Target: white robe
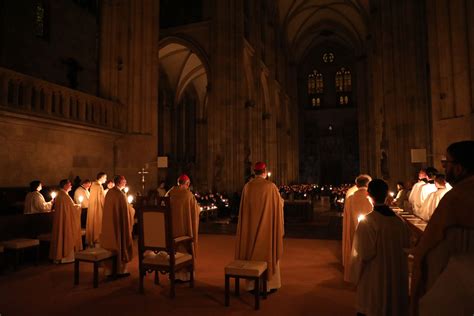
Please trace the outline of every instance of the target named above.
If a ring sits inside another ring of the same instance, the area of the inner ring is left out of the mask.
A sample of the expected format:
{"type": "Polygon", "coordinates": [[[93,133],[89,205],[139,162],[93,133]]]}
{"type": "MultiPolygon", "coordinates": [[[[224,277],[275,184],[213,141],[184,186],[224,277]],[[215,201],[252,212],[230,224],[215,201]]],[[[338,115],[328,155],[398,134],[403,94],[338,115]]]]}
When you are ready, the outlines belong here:
{"type": "Polygon", "coordinates": [[[436,185],[433,183],[427,183],[420,188],[419,198],[416,202],[416,210],[415,215],[420,216],[421,209],[424,203],[429,195],[430,194],[437,191],[436,185]]]}
{"type": "Polygon", "coordinates": [[[409,247],[409,231],[402,219],[395,215],[390,216],[384,215],[376,211],[372,211],[358,225],[354,237],[351,260],[351,281],[357,285],[356,296],[356,310],[368,316],[401,315],[407,315],[408,311],[408,258],[403,249],[409,247]]]}
{"type": "Polygon", "coordinates": [[[84,187],[80,186],[75,190],[74,195],[74,200],[76,204],[80,204],[81,206],[81,208],[87,208],[89,207],[89,203],[90,193],[88,189],[87,191],[84,187]],[[79,197],[83,195],[83,199],[82,204],[79,200],[79,197]]]}
{"type": "Polygon", "coordinates": [[[344,206],[343,223],[342,250],[342,263],[344,267],[344,280],[348,282],[350,281],[350,255],[351,253],[353,236],[358,223],[358,217],[361,215],[365,215],[372,211],[373,207],[368,197],[367,188],[364,187],[359,189],[347,199],[344,206]]]}
{"type": "Polygon", "coordinates": [[[346,200],[355,193],[358,189],[359,188],[355,185],[353,185],[353,186],[349,188],[346,192],[345,196],[345,200],[346,200]]]}
{"type": "Polygon", "coordinates": [[[50,202],[46,202],[43,196],[40,192],[36,191],[33,191],[28,193],[25,198],[24,207],[24,214],[31,214],[36,213],[49,212],[51,211],[52,203],[50,202]]]}
{"type": "Polygon", "coordinates": [[[410,192],[408,200],[412,207],[413,212],[415,213],[417,212],[416,207],[416,206],[419,202],[420,197],[420,193],[421,187],[425,185],[426,184],[424,181],[420,181],[416,183],[415,183],[412,188],[410,192]]]}
{"type": "Polygon", "coordinates": [[[439,202],[449,190],[447,187],[445,188],[441,188],[437,189],[437,191],[430,193],[423,204],[419,212],[418,216],[424,220],[428,222],[433,213],[437,206],[438,206],[439,202]]]}

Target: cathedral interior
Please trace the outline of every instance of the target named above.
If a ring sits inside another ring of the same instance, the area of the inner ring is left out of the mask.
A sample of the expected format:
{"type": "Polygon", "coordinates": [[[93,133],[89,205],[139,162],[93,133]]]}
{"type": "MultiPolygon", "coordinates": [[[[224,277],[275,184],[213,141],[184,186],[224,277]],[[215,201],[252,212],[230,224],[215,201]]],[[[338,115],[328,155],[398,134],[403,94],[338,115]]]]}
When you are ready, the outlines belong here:
{"type": "MultiPolygon", "coordinates": [[[[441,169],[447,146],[454,142],[474,139],[474,0],[216,0],[0,0],[0,210],[16,198],[15,194],[36,178],[49,187],[56,187],[61,179],[95,179],[97,172],[125,176],[134,195],[147,195],[163,182],[171,188],[182,173],[189,175],[193,191],[240,193],[258,160],[265,162],[276,186],[314,184],[322,187],[349,184],[362,172],[383,179],[393,188],[397,182],[415,181],[419,169],[431,166],[441,169]]],[[[332,295],[340,295],[348,303],[339,307],[341,315],[353,312],[353,294],[347,286],[342,293],[332,293],[330,280],[327,291],[319,296],[316,303],[324,305],[322,314],[338,314],[323,302],[332,295]]],[[[339,241],[328,240],[331,250],[322,256],[330,261],[339,241]]],[[[340,239],[340,222],[334,232],[327,233],[323,239],[340,239]]],[[[304,235],[321,236],[314,229],[319,223],[305,227],[304,235]]],[[[169,308],[179,314],[192,312],[172,304],[169,308]]],[[[300,225],[289,229],[290,236],[299,236],[300,225]]],[[[215,243],[224,242],[212,235],[203,238],[215,243]]],[[[41,310],[45,312],[50,301],[42,301],[41,310]]],[[[278,308],[290,312],[282,306],[267,311],[278,314],[278,308]]],[[[203,225],[202,230],[215,231],[215,227],[203,225]]],[[[64,266],[56,277],[70,272],[64,266]]],[[[85,295],[80,301],[90,302],[92,296],[85,295]]],[[[203,259],[203,265],[212,265],[211,259],[203,259]]],[[[306,298],[298,297],[295,302],[303,303],[306,298]]],[[[203,315],[214,307],[206,305],[203,315]]],[[[120,286],[115,285],[110,291],[120,291],[120,286]]],[[[28,284],[14,284],[18,290],[28,284]]],[[[223,253],[217,260],[227,260],[223,253]]],[[[131,305],[124,309],[133,312],[131,305]]],[[[78,307],[78,314],[86,309],[78,307]]]]}
{"type": "Polygon", "coordinates": [[[40,178],[47,184],[56,184],[60,178],[91,178],[100,170],[113,174],[124,174],[138,192],[141,168],[147,169],[146,189],[154,189],[162,179],[173,185],[179,173],[188,172],[196,189],[240,191],[255,161],[266,161],[273,172],[275,184],[304,182],[326,184],[351,183],[360,171],[394,182],[413,178],[420,165],[438,166],[446,148],[452,141],[473,138],[473,34],[471,1],[400,1],[364,0],[192,1],[192,5],[185,1],[1,1],[1,131],[2,147],[0,158],[2,187],[24,187],[31,179],[40,178]],[[157,168],[158,157],[167,157],[166,167],[157,168]]]}

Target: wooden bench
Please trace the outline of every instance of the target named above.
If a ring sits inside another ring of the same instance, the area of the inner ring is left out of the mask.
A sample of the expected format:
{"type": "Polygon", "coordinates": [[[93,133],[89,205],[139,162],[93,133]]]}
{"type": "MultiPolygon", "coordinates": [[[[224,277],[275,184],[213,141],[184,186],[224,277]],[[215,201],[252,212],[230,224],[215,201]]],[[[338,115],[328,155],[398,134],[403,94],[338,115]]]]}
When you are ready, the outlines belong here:
{"type": "Polygon", "coordinates": [[[2,242],[2,246],[7,250],[13,252],[15,257],[14,262],[14,270],[16,270],[19,264],[20,259],[20,255],[27,249],[34,249],[36,253],[36,257],[35,264],[38,264],[39,258],[39,244],[40,244],[38,239],[33,239],[22,238],[18,239],[15,239],[2,242]]]}
{"type": "Polygon", "coordinates": [[[98,288],[98,268],[100,263],[106,260],[112,260],[113,264],[113,277],[117,276],[116,275],[117,267],[117,255],[111,251],[101,248],[88,248],[88,249],[75,253],[74,276],[74,284],[77,285],[79,284],[79,262],[86,262],[93,263],[93,284],[94,288],[98,288]]]}
{"type": "Polygon", "coordinates": [[[239,296],[240,278],[255,281],[254,291],[255,299],[255,310],[258,310],[260,306],[260,285],[263,285],[263,298],[267,299],[267,263],[263,261],[253,261],[237,260],[228,264],[225,268],[225,305],[229,307],[230,299],[230,278],[235,278],[235,295],[239,296]]]}

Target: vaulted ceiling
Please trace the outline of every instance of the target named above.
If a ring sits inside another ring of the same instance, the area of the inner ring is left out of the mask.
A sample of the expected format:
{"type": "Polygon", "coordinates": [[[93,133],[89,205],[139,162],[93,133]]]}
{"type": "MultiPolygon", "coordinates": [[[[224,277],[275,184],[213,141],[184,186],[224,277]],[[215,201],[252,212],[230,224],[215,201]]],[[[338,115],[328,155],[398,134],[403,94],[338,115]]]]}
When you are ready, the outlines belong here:
{"type": "Polygon", "coordinates": [[[184,92],[189,85],[193,85],[201,104],[204,104],[207,92],[208,76],[206,67],[203,60],[188,46],[182,43],[169,41],[170,42],[160,48],[159,53],[160,69],[166,72],[170,84],[175,93],[175,103],[179,102],[184,92]]]}
{"type": "Polygon", "coordinates": [[[365,40],[368,34],[368,0],[278,0],[278,8],[280,21],[286,36],[295,60],[301,60],[311,48],[321,43],[329,41],[335,42],[343,45],[349,49],[354,49],[356,54],[363,50],[365,40]]]}

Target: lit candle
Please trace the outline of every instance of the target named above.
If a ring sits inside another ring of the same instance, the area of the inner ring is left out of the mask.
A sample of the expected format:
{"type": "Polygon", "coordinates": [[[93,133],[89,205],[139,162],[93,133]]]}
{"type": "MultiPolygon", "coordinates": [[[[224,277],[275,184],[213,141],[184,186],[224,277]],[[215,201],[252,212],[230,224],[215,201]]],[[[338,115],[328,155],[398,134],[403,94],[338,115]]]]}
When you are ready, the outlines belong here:
{"type": "Polygon", "coordinates": [[[394,197],[395,193],[393,191],[389,193],[391,197],[394,197]]]}
{"type": "Polygon", "coordinates": [[[134,198],[133,197],[132,195],[131,195],[127,197],[128,203],[132,204],[130,203],[132,203],[134,198]]]}
{"type": "Polygon", "coordinates": [[[79,204],[83,204],[82,203],[84,199],[84,197],[83,196],[79,196],[78,198],[79,202],[79,204]]]}
{"type": "Polygon", "coordinates": [[[125,187],[124,190],[125,193],[127,194],[129,191],[129,187],[125,187]]]}
{"type": "Polygon", "coordinates": [[[51,195],[52,199],[56,199],[55,198],[57,195],[58,194],[54,191],[50,193],[52,194],[51,195]]]}
{"type": "Polygon", "coordinates": [[[268,172],[267,176],[268,174],[268,177],[271,177],[271,172],[268,172]]]}
{"type": "Polygon", "coordinates": [[[358,216],[358,222],[360,222],[364,220],[365,220],[365,215],[361,214],[358,216]]]}

